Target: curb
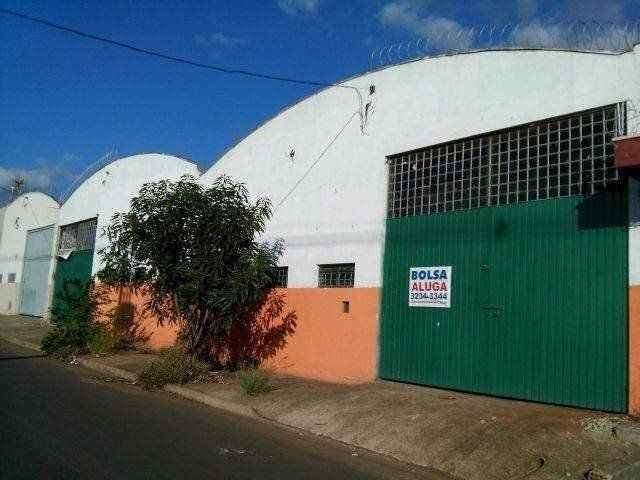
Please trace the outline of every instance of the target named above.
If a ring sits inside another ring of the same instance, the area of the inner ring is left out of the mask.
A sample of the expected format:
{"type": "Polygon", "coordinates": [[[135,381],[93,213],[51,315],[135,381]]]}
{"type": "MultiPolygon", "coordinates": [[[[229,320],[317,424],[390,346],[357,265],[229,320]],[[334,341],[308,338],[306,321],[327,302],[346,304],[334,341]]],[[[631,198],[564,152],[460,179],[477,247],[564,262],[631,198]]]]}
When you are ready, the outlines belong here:
{"type": "MultiPolygon", "coordinates": [[[[164,391],[177,395],[190,400],[246,417],[257,418],[260,416],[249,406],[239,405],[212,397],[198,391],[176,384],[172,384],[162,387],[164,391]]],[[[105,374],[132,382],[136,382],[137,377],[134,373],[115,367],[104,364],[96,360],[89,358],[78,358],[78,363],[89,369],[105,374]]],[[[0,337],[6,341],[23,347],[41,352],[42,350],[39,346],[33,343],[24,341],[14,337],[0,334],[0,337]]]]}
{"type": "Polygon", "coordinates": [[[0,338],[10,343],[12,343],[25,348],[35,350],[39,352],[43,352],[40,346],[36,344],[19,339],[15,337],[9,336],[4,334],[0,334],[0,338]]]}
{"type": "Polygon", "coordinates": [[[180,396],[212,407],[230,412],[239,415],[253,418],[257,418],[258,416],[252,408],[242,405],[236,404],[215,398],[195,390],[182,386],[174,384],[169,384],[164,387],[163,390],[180,396]]]}
{"type": "Polygon", "coordinates": [[[132,382],[136,382],[137,378],[135,374],[119,368],[107,365],[92,359],[86,358],[78,358],[78,363],[85,367],[101,373],[111,375],[132,382]]]}

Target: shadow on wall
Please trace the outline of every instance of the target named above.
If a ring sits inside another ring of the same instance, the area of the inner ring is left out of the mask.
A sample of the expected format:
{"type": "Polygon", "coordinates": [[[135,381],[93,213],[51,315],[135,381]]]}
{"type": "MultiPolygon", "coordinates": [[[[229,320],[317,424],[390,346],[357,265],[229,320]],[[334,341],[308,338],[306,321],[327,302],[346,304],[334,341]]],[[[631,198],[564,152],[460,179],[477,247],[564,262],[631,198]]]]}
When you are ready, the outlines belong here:
{"type": "Polygon", "coordinates": [[[134,296],[129,288],[121,287],[114,289],[104,286],[96,286],[100,300],[100,310],[99,321],[108,327],[112,333],[121,343],[118,348],[130,349],[148,345],[152,334],[148,332],[149,317],[141,307],[136,305],[134,296]]]}
{"type": "Polygon", "coordinates": [[[586,197],[577,205],[578,227],[585,230],[592,229],[619,227],[627,227],[628,223],[628,214],[627,207],[626,190],[622,184],[610,184],[604,189],[586,197]]]}
{"type": "MultiPolygon", "coordinates": [[[[232,329],[220,340],[209,345],[209,349],[222,366],[232,369],[248,366],[256,366],[273,357],[286,346],[288,337],[294,334],[297,326],[297,316],[294,311],[286,309],[286,294],[276,289],[265,294],[261,301],[247,315],[245,321],[236,323],[232,329]]],[[[174,325],[169,325],[153,314],[145,307],[147,302],[142,291],[134,292],[132,288],[122,287],[113,290],[103,286],[100,320],[109,327],[117,337],[127,339],[128,346],[158,349],[173,345],[178,337],[178,328],[174,325]]]]}
{"type": "Polygon", "coordinates": [[[286,309],[286,294],[278,289],[274,289],[264,295],[262,299],[247,315],[244,321],[236,323],[222,340],[211,342],[210,348],[213,355],[225,367],[233,370],[245,367],[255,367],[275,356],[278,352],[286,347],[288,337],[295,333],[297,325],[297,315],[295,311],[286,309]]]}

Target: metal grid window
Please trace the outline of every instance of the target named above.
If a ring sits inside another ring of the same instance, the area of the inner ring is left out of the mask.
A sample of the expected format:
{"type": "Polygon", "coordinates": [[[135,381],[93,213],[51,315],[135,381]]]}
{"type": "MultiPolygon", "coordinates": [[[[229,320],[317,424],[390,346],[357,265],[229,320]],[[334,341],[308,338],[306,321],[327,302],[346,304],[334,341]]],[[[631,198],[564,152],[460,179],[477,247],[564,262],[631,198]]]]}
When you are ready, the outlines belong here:
{"type": "Polygon", "coordinates": [[[16,273],[10,273],[8,274],[7,283],[11,284],[16,283],[16,273]]]}
{"type": "Polygon", "coordinates": [[[281,266],[273,268],[273,286],[276,288],[286,288],[288,284],[288,266],[281,266]]]}
{"type": "Polygon", "coordinates": [[[346,263],[344,264],[332,264],[318,265],[318,286],[322,288],[354,287],[355,268],[355,263],[346,263]]]}
{"type": "Polygon", "coordinates": [[[79,222],[61,227],[60,232],[59,247],[59,251],[66,250],[72,250],[76,251],[83,250],[93,250],[95,242],[97,223],[97,219],[93,219],[79,222]]]}
{"type": "Polygon", "coordinates": [[[626,114],[624,102],[607,106],[432,147],[389,157],[388,217],[393,218],[469,209],[552,198],[592,194],[621,178],[614,164],[613,138],[624,134],[626,129],[626,114]]]}

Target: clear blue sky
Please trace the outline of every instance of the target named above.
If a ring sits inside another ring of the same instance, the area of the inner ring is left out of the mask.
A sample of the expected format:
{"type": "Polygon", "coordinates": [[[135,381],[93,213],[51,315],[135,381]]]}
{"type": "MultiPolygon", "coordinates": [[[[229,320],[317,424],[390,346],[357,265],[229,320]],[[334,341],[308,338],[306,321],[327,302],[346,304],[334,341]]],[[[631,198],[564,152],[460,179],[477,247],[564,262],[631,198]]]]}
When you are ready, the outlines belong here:
{"type": "MultiPolygon", "coordinates": [[[[310,87],[224,75],[137,54],[0,14],[0,186],[5,185],[12,174],[24,174],[33,186],[60,191],[85,168],[113,148],[121,155],[152,151],[183,155],[208,168],[224,149],[286,105],[314,90],[310,87]]],[[[369,68],[369,56],[374,48],[424,36],[444,38],[441,32],[467,28],[490,22],[500,24],[518,21],[552,35],[551,19],[575,20],[594,19],[617,23],[640,17],[640,0],[601,1],[585,0],[549,1],[523,0],[511,2],[443,2],[412,0],[384,1],[357,0],[169,1],[148,0],[63,2],[0,0],[2,7],[45,18],[53,22],[147,48],[210,63],[300,78],[333,82],[369,68]]]]}

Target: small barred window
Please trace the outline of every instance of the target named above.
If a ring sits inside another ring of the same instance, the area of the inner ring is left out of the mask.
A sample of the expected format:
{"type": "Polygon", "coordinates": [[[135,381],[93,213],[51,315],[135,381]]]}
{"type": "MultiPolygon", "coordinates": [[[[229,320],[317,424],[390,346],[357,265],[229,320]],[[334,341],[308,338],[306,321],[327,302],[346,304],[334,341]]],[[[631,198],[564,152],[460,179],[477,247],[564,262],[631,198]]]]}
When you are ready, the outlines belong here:
{"type": "Polygon", "coordinates": [[[273,287],[278,288],[286,288],[288,284],[288,266],[280,266],[274,268],[272,273],[273,277],[273,287]]]}
{"type": "Polygon", "coordinates": [[[66,250],[72,250],[76,251],[83,250],[93,250],[95,242],[97,223],[97,219],[93,219],[83,221],[60,227],[59,251],[66,250]]]}
{"type": "Polygon", "coordinates": [[[355,268],[355,263],[345,263],[343,264],[329,264],[319,265],[318,286],[322,288],[348,288],[354,286],[355,268]]]}

